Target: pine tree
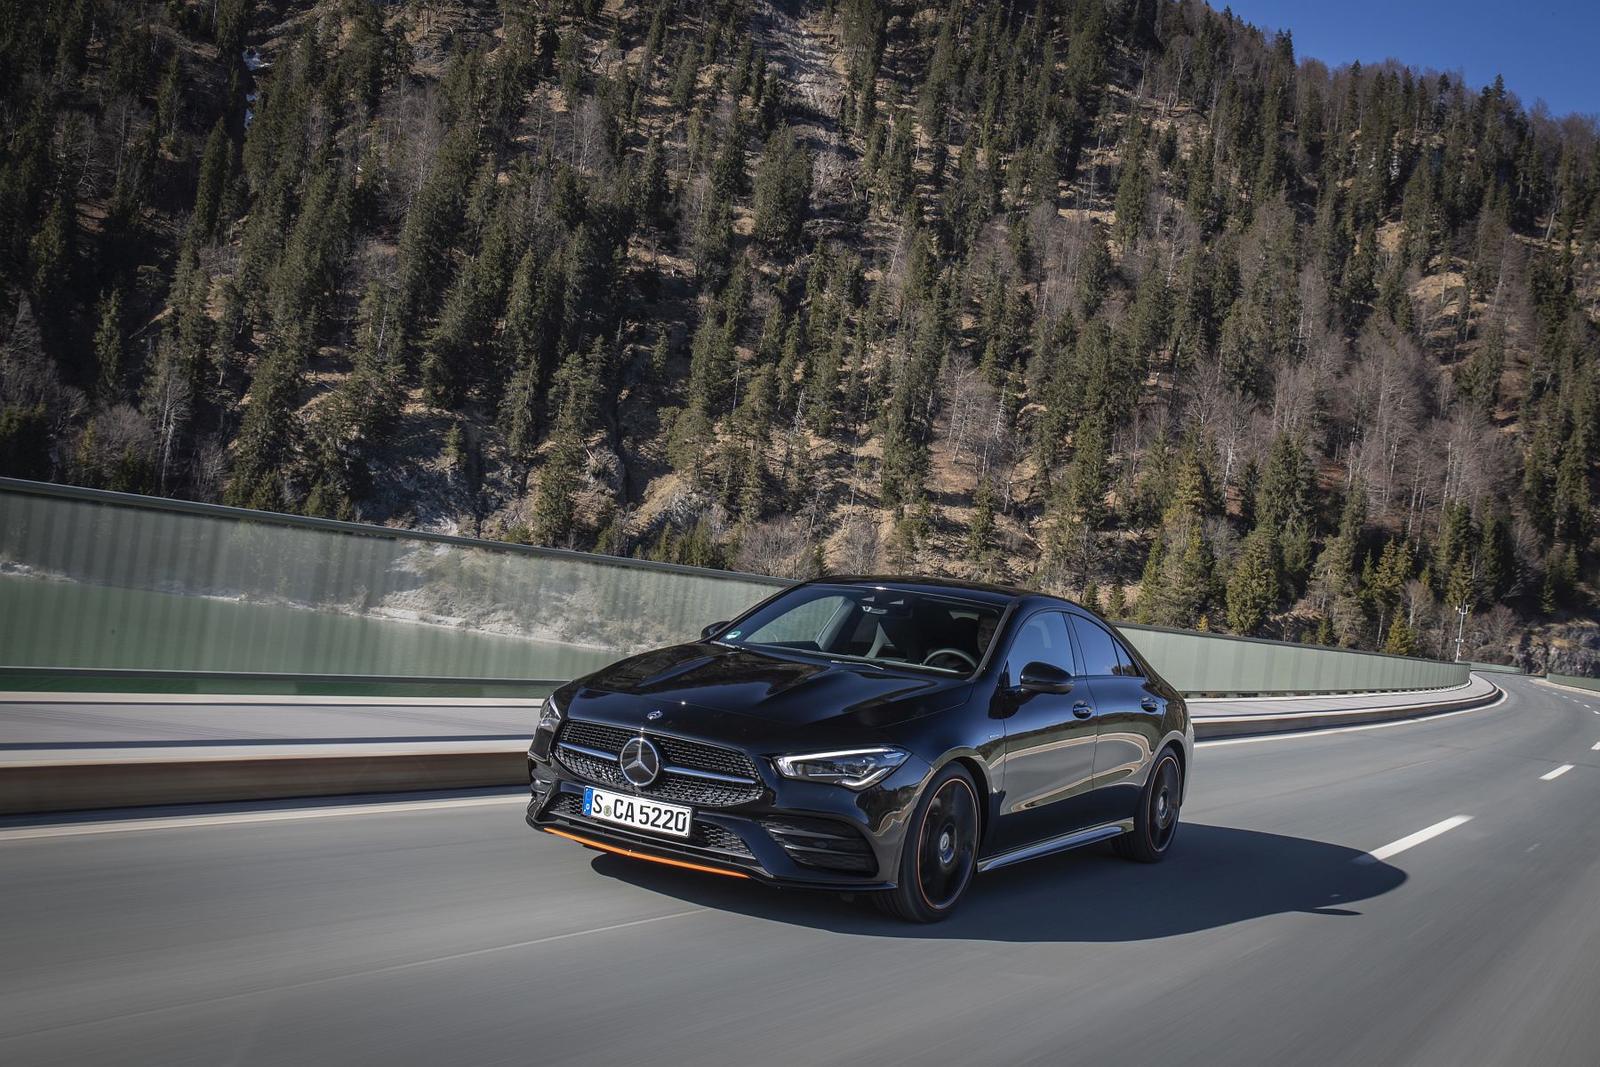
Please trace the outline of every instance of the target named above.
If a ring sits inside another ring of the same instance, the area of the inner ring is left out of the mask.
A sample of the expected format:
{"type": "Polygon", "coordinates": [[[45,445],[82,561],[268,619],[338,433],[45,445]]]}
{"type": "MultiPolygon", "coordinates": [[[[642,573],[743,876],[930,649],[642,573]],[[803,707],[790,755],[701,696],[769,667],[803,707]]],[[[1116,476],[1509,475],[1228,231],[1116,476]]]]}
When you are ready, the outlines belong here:
{"type": "Polygon", "coordinates": [[[1107,595],[1104,613],[1105,617],[1114,621],[1120,621],[1126,619],[1128,614],[1128,606],[1126,600],[1126,592],[1121,580],[1114,580],[1110,587],[1107,595]]]}
{"type": "Polygon", "coordinates": [[[1378,565],[1374,571],[1366,590],[1377,612],[1377,633],[1384,633],[1386,621],[1392,619],[1404,593],[1405,584],[1411,578],[1412,568],[1409,544],[1399,538],[1392,538],[1385,545],[1378,565]]]}
{"type": "Polygon", "coordinates": [[[883,417],[883,451],[881,478],[885,503],[890,506],[901,506],[921,501],[930,462],[930,436],[936,407],[938,378],[947,353],[949,323],[944,294],[940,293],[932,297],[919,322],[911,356],[902,365],[883,417]]]}
{"type": "Polygon", "coordinates": [[[982,570],[989,562],[995,551],[993,540],[995,532],[995,501],[988,479],[980,477],[973,498],[973,514],[968,526],[965,544],[965,556],[982,570]]]}
{"type": "Polygon", "coordinates": [[[540,470],[532,511],[531,532],[535,543],[558,547],[570,547],[575,532],[576,510],[576,497],[581,475],[582,448],[572,431],[563,430],[555,436],[544,464],[540,470]]]}
{"type": "Polygon", "coordinates": [[[1167,547],[1163,536],[1159,533],[1151,546],[1141,576],[1140,586],[1133,619],[1139,623],[1148,625],[1156,622],[1166,593],[1163,580],[1167,554],[1167,547]]]}
{"type": "Polygon", "coordinates": [[[1150,195],[1150,183],[1149,174],[1141,157],[1144,139],[1141,125],[1124,140],[1121,170],[1114,205],[1117,233],[1124,248],[1129,248],[1141,232],[1145,215],[1146,203],[1150,195]]]}
{"type": "Polygon", "coordinates": [[[470,125],[452,130],[435,158],[431,169],[408,210],[399,237],[400,264],[398,322],[402,336],[412,337],[423,319],[430,315],[448,277],[449,251],[459,231],[466,205],[465,192],[476,163],[475,137],[470,125]]]}
{"type": "Polygon", "coordinates": [[[1492,413],[1499,399],[1500,381],[1504,371],[1506,352],[1506,340],[1504,324],[1496,318],[1488,327],[1481,341],[1462,369],[1458,386],[1463,396],[1475,409],[1486,414],[1492,413]]]}
{"type": "Polygon", "coordinates": [[[1098,223],[1091,223],[1079,264],[1077,278],[1078,310],[1083,319],[1092,318],[1105,298],[1112,268],[1111,258],[1098,223]]]}
{"type": "Polygon", "coordinates": [[[1245,540],[1243,550],[1227,586],[1227,618],[1230,629],[1237,634],[1252,635],[1257,633],[1266,619],[1277,607],[1281,580],[1279,555],[1276,537],[1271,528],[1262,526],[1256,529],[1245,540]]]}
{"type": "Polygon", "coordinates": [[[1312,469],[1302,443],[1290,434],[1280,434],[1273,442],[1255,487],[1254,502],[1254,515],[1256,523],[1280,536],[1293,524],[1310,522],[1312,514],[1312,499],[1316,488],[1312,469]]]}
{"type": "Polygon", "coordinates": [[[231,144],[227,135],[225,121],[219,117],[209,134],[201,158],[194,207],[191,215],[188,238],[191,242],[202,245],[211,243],[216,233],[231,162],[231,144]]]}
{"type": "Polygon", "coordinates": [[[770,137],[756,172],[754,187],[754,238],[774,250],[793,247],[799,240],[811,192],[811,161],[809,153],[797,140],[792,129],[784,127],[770,137]]]}
{"type": "Polygon", "coordinates": [[[714,198],[705,207],[695,226],[692,242],[692,256],[696,278],[704,290],[715,291],[723,285],[731,271],[733,255],[733,230],[731,205],[724,199],[714,198]]]}
{"type": "Polygon", "coordinates": [[[96,329],[93,342],[96,368],[96,397],[102,406],[109,406],[121,398],[122,388],[124,342],[122,298],[120,290],[112,290],[103,295],[99,303],[96,329]]]}
{"type": "Polygon", "coordinates": [[[249,400],[234,447],[232,468],[225,494],[225,502],[231,505],[269,510],[290,510],[292,505],[285,477],[293,453],[296,400],[301,387],[303,355],[290,348],[281,346],[270,351],[262,358],[251,384],[249,400]]]}
{"type": "Polygon", "coordinates": [[[1098,564],[1098,532],[1106,517],[1105,497],[1110,479],[1106,435],[1099,416],[1086,420],[1074,434],[1073,455],[1062,481],[1061,495],[1057,505],[1056,552],[1080,588],[1090,582],[1098,564]]]}
{"type": "Polygon", "coordinates": [[[1407,623],[1403,615],[1395,615],[1388,629],[1383,651],[1392,655],[1411,656],[1416,654],[1416,639],[1414,631],[1407,623]]]}
{"type": "Polygon", "coordinates": [[[1190,526],[1179,553],[1169,558],[1168,571],[1161,581],[1165,602],[1155,609],[1156,620],[1168,626],[1193,627],[1208,613],[1214,598],[1215,560],[1210,545],[1200,525],[1196,523],[1190,526]]]}
{"type": "Polygon", "coordinates": [[[642,224],[658,230],[667,228],[669,220],[669,201],[671,193],[668,178],[666,156],[660,133],[655,133],[650,137],[633,189],[633,206],[642,224]]]}
{"type": "Polygon", "coordinates": [[[36,312],[41,318],[41,324],[53,323],[66,313],[72,298],[72,278],[77,241],[75,209],[68,195],[56,198],[44,220],[29,245],[32,291],[36,312]]]}

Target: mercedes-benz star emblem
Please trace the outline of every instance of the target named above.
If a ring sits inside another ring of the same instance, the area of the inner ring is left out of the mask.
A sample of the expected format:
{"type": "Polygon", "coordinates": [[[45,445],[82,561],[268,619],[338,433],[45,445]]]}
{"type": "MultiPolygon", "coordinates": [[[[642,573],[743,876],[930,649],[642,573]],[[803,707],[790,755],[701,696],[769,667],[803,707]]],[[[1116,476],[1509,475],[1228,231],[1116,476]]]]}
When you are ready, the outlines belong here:
{"type": "Polygon", "coordinates": [[[661,766],[660,753],[653,743],[642,737],[629,738],[622,748],[618,756],[620,768],[625,779],[634,786],[642,788],[654,782],[660,772],[661,766]]]}
{"type": "Polygon", "coordinates": [[[656,709],[649,712],[645,718],[649,721],[655,721],[662,718],[663,713],[660,709],[656,709]]]}

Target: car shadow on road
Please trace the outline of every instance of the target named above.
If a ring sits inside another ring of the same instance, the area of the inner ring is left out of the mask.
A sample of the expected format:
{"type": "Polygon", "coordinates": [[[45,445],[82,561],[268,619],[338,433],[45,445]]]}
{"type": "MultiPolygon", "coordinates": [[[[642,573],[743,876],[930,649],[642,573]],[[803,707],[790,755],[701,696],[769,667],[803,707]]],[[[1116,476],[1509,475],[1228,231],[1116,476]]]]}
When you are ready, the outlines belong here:
{"type": "Polygon", "coordinates": [[[931,926],[901,923],[828,893],[771,890],[745,882],[684,872],[634,860],[601,855],[592,862],[597,873],[694,904],[779,922],[840,932],[888,936],[1030,942],[1105,942],[1146,940],[1211,929],[1259,917],[1294,912],[1340,917],[1360,915],[1354,905],[1395,889],[1407,879],[1404,871],[1383,862],[1356,862],[1365,854],[1341,845],[1224,826],[1186,824],[1166,861],[1150,866],[1123,861],[1104,849],[1078,850],[978,876],[956,916],[931,926]]]}

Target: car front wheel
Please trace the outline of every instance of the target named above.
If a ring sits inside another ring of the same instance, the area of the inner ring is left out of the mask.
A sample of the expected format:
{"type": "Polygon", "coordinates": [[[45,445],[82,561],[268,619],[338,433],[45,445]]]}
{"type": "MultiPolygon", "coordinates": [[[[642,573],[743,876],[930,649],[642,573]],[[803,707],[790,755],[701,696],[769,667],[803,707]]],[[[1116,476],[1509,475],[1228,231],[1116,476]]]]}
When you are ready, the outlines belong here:
{"type": "Polygon", "coordinates": [[[978,797],[970,775],[958,765],[952,764],[940,772],[928,787],[913,814],[901,854],[897,889],[878,894],[877,902],[887,913],[907,921],[927,923],[943,920],[951,914],[968,887],[974,873],[979,831],[978,797]]]}

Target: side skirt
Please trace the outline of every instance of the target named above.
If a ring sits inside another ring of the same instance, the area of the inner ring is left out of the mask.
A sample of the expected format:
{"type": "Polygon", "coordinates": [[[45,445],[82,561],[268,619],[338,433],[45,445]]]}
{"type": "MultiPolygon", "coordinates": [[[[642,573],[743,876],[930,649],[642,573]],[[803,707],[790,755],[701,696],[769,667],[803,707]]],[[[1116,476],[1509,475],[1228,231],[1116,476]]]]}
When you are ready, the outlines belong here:
{"type": "Polygon", "coordinates": [[[977,871],[984,872],[1109,839],[1133,831],[1133,820],[1129,819],[1089,828],[1031,844],[981,860],[977,863],[977,871]]]}

